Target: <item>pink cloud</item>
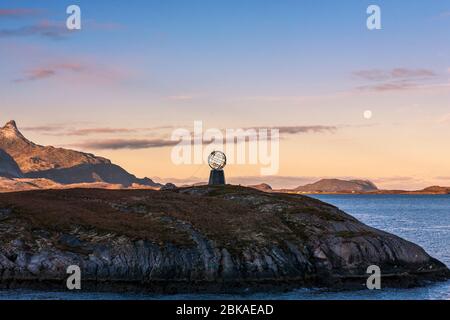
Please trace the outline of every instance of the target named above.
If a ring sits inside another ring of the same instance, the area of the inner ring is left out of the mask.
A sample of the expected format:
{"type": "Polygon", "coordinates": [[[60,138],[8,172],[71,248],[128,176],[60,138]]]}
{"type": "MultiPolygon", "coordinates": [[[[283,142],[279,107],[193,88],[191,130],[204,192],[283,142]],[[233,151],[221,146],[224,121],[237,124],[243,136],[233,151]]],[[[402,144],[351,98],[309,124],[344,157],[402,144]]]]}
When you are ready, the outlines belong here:
{"type": "Polygon", "coordinates": [[[160,148],[174,146],[180,143],[179,141],[174,141],[166,139],[110,139],[106,140],[87,141],[77,144],[72,145],[83,149],[96,150],[115,150],[124,149],[135,150],[139,149],[160,148]]]}
{"type": "Polygon", "coordinates": [[[64,63],[56,64],[55,67],[57,69],[67,70],[76,72],[80,72],[84,70],[85,70],[85,66],[79,63],[72,63],[68,62],[70,63],[64,63]]]}
{"type": "Polygon", "coordinates": [[[121,81],[128,76],[127,72],[113,68],[108,67],[92,61],[87,62],[81,61],[66,61],[62,60],[61,62],[54,62],[46,64],[26,70],[20,78],[14,80],[14,82],[19,83],[41,80],[48,80],[54,78],[63,78],[65,83],[69,83],[72,85],[82,85],[91,84],[99,85],[116,83],[121,81]]]}
{"type": "Polygon", "coordinates": [[[39,36],[52,39],[53,40],[59,40],[64,39],[72,32],[66,28],[64,23],[60,22],[54,22],[47,20],[42,20],[37,23],[32,25],[24,26],[17,28],[4,28],[0,29],[0,38],[20,37],[33,36],[39,36]]]}
{"type": "Polygon", "coordinates": [[[32,70],[29,72],[27,77],[22,79],[18,79],[17,82],[26,81],[30,81],[48,78],[53,76],[57,73],[53,70],[47,69],[35,69],[37,70],[32,70]]]}
{"type": "Polygon", "coordinates": [[[41,13],[41,10],[28,8],[19,8],[1,9],[0,7],[0,18],[18,18],[37,15],[41,13]]]}
{"type": "Polygon", "coordinates": [[[15,80],[15,82],[20,82],[33,81],[45,79],[53,77],[59,74],[64,71],[76,72],[80,72],[84,70],[84,66],[80,64],[76,63],[60,63],[62,64],[57,64],[45,67],[41,67],[26,71],[25,76],[21,78],[15,80]]]}
{"type": "Polygon", "coordinates": [[[374,91],[378,92],[391,91],[398,91],[403,90],[410,89],[414,87],[414,85],[409,83],[385,83],[383,84],[376,85],[362,86],[358,88],[358,89],[362,91],[374,91]]]}
{"type": "Polygon", "coordinates": [[[78,129],[69,131],[64,134],[71,136],[84,136],[94,134],[106,134],[127,133],[132,133],[137,131],[137,129],[121,128],[87,128],[85,129],[78,129]]]}
{"type": "Polygon", "coordinates": [[[360,70],[353,73],[353,75],[367,82],[367,84],[357,87],[357,91],[367,91],[382,92],[393,91],[410,90],[423,89],[446,88],[448,84],[438,83],[437,80],[442,80],[442,75],[439,75],[432,70],[421,68],[416,69],[404,68],[394,68],[386,70],[376,69],[360,70]]]}
{"type": "Polygon", "coordinates": [[[388,70],[372,69],[355,71],[353,74],[356,76],[365,80],[374,81],[380,81],[396,79],[409,79],[436,77],[436,73],[431,70],[427,69],[419,69],[397,68],[393,68],[395,69],[388,70]]]}
{"type": "Polygon", "coordinates": [[[25,76],[21,78],[16,79],[13,81],[19,83],[23,82],[40,80],[45,79],[52,77],[56,75],[56,71],[49,69],[34,69],[25,72],[25,76]]]}

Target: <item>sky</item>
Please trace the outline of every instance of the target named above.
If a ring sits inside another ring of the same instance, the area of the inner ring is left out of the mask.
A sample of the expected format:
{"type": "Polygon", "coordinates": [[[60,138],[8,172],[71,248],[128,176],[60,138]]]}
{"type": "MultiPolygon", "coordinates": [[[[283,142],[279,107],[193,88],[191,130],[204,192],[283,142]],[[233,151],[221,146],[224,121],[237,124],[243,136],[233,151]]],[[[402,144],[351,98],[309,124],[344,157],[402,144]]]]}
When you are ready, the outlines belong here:
{"type": "Polygon", "coordinates": [[[322,178],[371,179],[381,188],[417,189],[432,185],[450,185],[450,16],[450,2],[437,0],[385,1],[344,0],[284,0],[276,1],[254,0],[190,0],[100,1],[44,0],[40,1],[2,0],[0,4],[0,123],[14,119],[25,136],[36,143],[76,149],[106,157],[140,177],[146,176],[165,181],[193,181],[206,179],[210,171],[206,164],[176,165],[171,159],[171,133],[178,128],[193,130],[194,121],[202,121],[205,128],[280,128],[279,170],[275,176],[261,176],[260,165],[234,164],[225,167],[227,179],[236,183],[268,182],[277,187],[292,187],[322,178]],[[73,3],[81,8],[82,30],[70,31],[66,29],[66,8],[73,3]],[[367,30],[367,6],[375,4],[381,8],[382,30],[367,30]]]}

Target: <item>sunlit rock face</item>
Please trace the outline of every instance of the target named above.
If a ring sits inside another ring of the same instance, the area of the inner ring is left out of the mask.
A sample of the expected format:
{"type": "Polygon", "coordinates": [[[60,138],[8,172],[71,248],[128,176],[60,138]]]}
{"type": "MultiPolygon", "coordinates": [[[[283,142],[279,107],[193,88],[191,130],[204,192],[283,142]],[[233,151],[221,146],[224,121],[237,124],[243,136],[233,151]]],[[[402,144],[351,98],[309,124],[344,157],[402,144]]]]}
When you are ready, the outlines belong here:
{"type": "Polygon", "coordinates": [[[28,178],[38,179],[41,178],[51,180],[58,184],[100,183],[109,184],[119,184],[125,187],[130,187],[134,185],[138,185],[154,187],[162,186],[148,178],[139,179],[122,168],[110,162],[110,160],[87,153],[61,148],[57,148],[50,146],[44,146],[38,145],[28,140],[19,130],[15,121],[9,121],[4,127],[0,128],[0,149],[2,149],[12,157],[17,164],[24,175],[28,178]]]}

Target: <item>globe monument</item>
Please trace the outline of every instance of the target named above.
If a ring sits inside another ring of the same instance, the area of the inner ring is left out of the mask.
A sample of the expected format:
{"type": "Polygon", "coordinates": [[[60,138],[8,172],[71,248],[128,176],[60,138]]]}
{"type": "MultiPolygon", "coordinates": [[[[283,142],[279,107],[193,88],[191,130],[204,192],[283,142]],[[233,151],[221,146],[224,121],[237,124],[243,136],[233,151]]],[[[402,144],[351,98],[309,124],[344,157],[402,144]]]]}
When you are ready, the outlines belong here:
{"type": "Polygon", "coordinates": [[[225,185],[225,178],[223,169],[226,165],[227,160],[226,156],[223,152],[219,151],[213,151],[208,157],[208,163],[211,169],[209,180],[209,185],[225,185]]]}

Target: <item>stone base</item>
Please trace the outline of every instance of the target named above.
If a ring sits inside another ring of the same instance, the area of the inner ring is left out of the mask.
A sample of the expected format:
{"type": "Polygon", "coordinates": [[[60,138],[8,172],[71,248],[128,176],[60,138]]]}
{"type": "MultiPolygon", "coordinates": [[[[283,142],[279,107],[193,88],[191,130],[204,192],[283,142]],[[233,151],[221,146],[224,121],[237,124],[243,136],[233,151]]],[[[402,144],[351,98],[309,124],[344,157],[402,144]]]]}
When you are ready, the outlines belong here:
{"type": "Polygon", "coordinates": [[[209,183],[207,184],[212,185],[225,185],[225,181],[224,172],[223,170],[214,170],[214,169],[210,171],[209,183]]]}

